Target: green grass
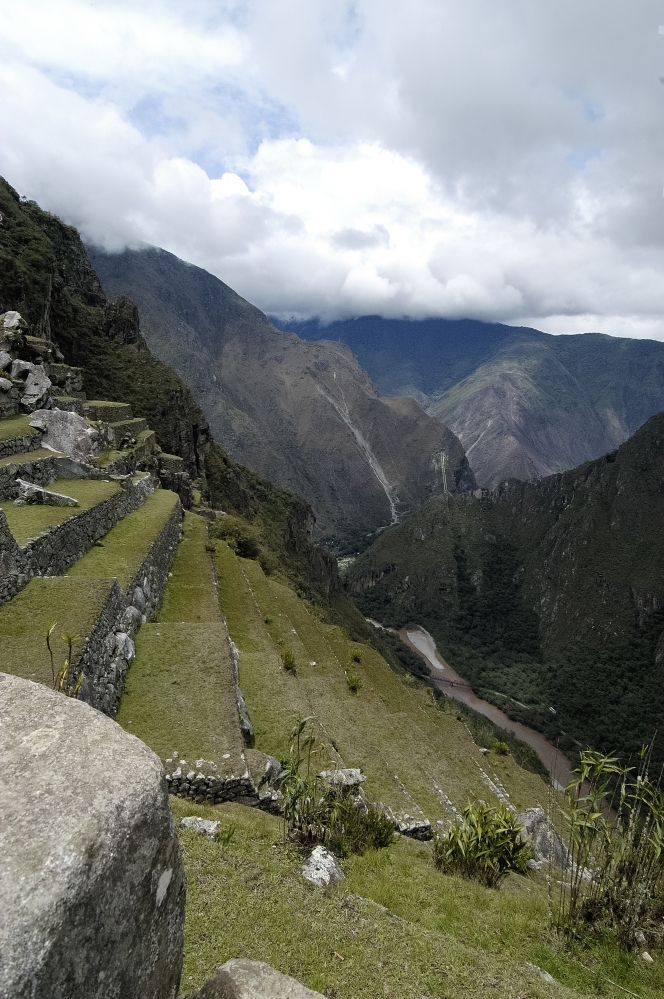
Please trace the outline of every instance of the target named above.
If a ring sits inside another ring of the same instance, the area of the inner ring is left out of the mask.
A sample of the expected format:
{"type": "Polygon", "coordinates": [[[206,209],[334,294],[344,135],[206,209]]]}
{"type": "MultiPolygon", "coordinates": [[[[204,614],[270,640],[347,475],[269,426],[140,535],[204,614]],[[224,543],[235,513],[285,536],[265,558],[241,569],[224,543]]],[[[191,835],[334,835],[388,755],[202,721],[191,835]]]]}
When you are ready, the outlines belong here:
{"type": "Polygon", "coordinates": [[[0,420],[0,441],[6,440],[27,435],[37,436],[41,436],[40,431],[30,426],[31,414],[25,415],[17,415],[5,418],[0,420]]]}
{"type": "Polygon", "coordinates": [[[45,641],[46,633],[51,623],[58,622],[52,640],[57,666],[61,665],[66,653],[66,647],[60,637],[62,633],[73,632],[81,636],[81,640],[74,647],[76,662],[82,649],[84,639],[89,635],[114,583],[111,578],[91,579],[63,577],[36,577],[18,594],[0,609],[0,647],[2,651],[2,670],[24,678],[51,685],[52,679],[50,661],[45,641]]]}
{"type": "MultiPolygon", "coordinates": [[[[105,482],[97,480],[73,479],[75,480],[60,480],[49,486],[50,490],[70,496],[78,501],[79,507],[56,507],[37,504],[28,504],[24,506],[14,506],[13,501],[4,501],[0,507],[5,512],[11,533],[20,545],[57,525],[88,510],[119,492],[121,488],[117,482],[105,482]]],[[[97,573],[97,575],[109,575],[109,573],[97,573]]]]}
{"type": "Polygon", "coordinates": [[[180,624],[160,622],[143,626],[136,638],[136,658],[129,670],[117,720],[128,731],[142,739],[164,760],[175,750],[191,764],[199,757],[216,762],[219,767],[239,775],[247,768],[243,761],[234,690],[225,631],[222,624],[180,624]],[[222,759],[225,753],[230,753],[229,761],[222,759]]]}
{"type": "Polygon", "coordinates": [[[56,456],[60,456],[60,452],[55,452],[51,450],[40,448],[32,451],[14,455],[0,459],[0,467],[12,464],[20,465],[25,463],[37,461],[46,458],[52,458],[56,456]]]}
{"type": "Polygon", "coordinates": [[[183,527],[183,538],[175,555],[161,610],[153,623],[143,627],[137,635],[136,658],[129,671],[117,721],[129,731],[143,740],[164,760],[175,750],[192,765],[198,757],[215,761],[221,771],[240,775],[245,769],[228,644],[214,581],[211,555],[206,550],[207,522],[196,514],[186,513],[183,527]]]}
{"type": "Polygon", "coordinates": [[[205,548],[208,539],[206,519],[186,511],[184,518],[182,540],[178,548],[171,568],[172,576],[167,586],[162,607],[156,619],[160,622],[218,622],[222,620],[214,578],[212,558],[205,548]]]}
{"type": "Polygon", "coordinates": [[[664,983],[662,968],[598,943],[570,957],[548,938],[545,888],[542,877],[509,876],[501,892],[434,871],[430,847],[401,837],[390,849],[343,861],[347,880],[324,890],[307,884],[298,874],[302,858],[297,848],[283,844],[281,820],[234,804],[212,807],[171,799],[174,816],[195,815],[222,820],[222,828],[234,823],[237,829],[229,847],[211,842],[192,831],[179,828],[188,882],[182,993],[194,991],[224,962],[233,956],[265,961],[320,993],[335,988],[337,999],[396,999],[493,997],[497,999],[625,996],[608,978],[645,999],[661,996],[664,983]],[[528,963],[546,969],[557,981],[545,983],[528,963]]]}
{"type": "Polygon", "coordinates": [[[165,490],[156,490],[139,509],[129,514],[105,535],[102,547],[94,547],[68,570],[67,576],[105,577],[115,576],[124,590],[129,586],[154,542],[170,517],[178,500],[177,494],[165,490]]]}
{"type": "Polygon", "coordinates": [[[254,726],[257,749],[283,757],[288,751],[288,735],[295,715],[315,716],[314,726],[333,760],[335,747],[347,766],[359,766],[367,776],[366,794],[412,816],[416,811],[415,801],[432,822],[450,817],[436,792],[436,784],[459,809],[470,799],[493,796],[482,780],[481,771],[498,776],[518,809],[538,803],[546,806],[548,790],[541,778],[520,768],[511,756],[483,758],[465,725],[435,703],[430,691],[408,677],[397,676],[374,649],[351,642],[343,629],[319,621],[314,608],[281,583],[266,577],[256,561],[237,559],[223,542],[217,542],[217,560],[221,601],[231,636],[240,649],[240,681],[254,726]],[[296,676],[282,669],[280,653],[290,646],[297,664],[296,676]],[[348,689],[345,672],[352,669],[362,682],[357,695],[348,689]],[[358,664],[351,655],[360,648],[362,657],[358,664]]]}

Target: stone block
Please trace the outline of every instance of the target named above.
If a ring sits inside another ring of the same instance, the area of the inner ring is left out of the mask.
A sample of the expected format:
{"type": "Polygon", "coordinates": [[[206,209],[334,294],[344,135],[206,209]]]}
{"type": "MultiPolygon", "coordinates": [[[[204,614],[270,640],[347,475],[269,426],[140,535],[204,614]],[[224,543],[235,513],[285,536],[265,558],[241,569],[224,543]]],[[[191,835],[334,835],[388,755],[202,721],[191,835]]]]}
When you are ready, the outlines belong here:
{"type": "Polygon", "coordinates": [[[89,426],[85,419],[76,413],[57,410],[36,410],[29,425],[45,432],[41,446],[67,455],[75,459],[85,461],[98,454],[102,448],[103,442],[97,430],[89,426]]]}
{"type": "Polygon", "coordinates": [[[322,995],[307,988],[291,977],[283,974],[265,963],[243,958],[230,960],[220,967],[212,979],[190,999],[323,999],[322,995]]]}
{"type": "Polygon", "coordinates": [[[0,995],[18,999],[175,999],[181,974],[185,892],[185,876],[159,759],[141,742],[89,706],[23,679],[0,673],[0,755],[3,761],[2,822],[0,826],[0,995]]]}

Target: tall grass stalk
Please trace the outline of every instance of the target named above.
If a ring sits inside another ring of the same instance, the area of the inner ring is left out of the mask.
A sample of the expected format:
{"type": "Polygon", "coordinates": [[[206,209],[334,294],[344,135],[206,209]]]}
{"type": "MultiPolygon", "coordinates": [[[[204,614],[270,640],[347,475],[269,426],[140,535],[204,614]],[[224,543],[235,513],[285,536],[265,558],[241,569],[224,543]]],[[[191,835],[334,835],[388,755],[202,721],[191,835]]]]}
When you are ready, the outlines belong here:
{"type": "Polygon", "coordinates": [[[664,847],[664,796],[659,781],[653,782],[649,776],[651,748],[643,746],[637,768],[621,766],[617,757],[590,751],[583,752],[573,780],[566,789],[567,805],[564,815],[568,828],[569,876],[562,879],[556,921],[557,929],[570,940],[579,936],[585,924],[614,930],[623,946],[632,947],[640,924],[657,904],[657,896],[662,890],[664,847]]]}

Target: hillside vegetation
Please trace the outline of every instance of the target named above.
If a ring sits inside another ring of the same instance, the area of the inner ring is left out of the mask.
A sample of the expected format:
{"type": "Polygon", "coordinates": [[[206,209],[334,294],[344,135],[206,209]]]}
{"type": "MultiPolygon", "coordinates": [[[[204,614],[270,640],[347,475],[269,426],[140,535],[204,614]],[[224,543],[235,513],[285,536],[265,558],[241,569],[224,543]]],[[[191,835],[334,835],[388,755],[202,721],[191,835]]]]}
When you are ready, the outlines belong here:
{"type": "MultiPolygon", "coordinates": [[[[435,637],[443,654],[480,694],[517,719],[539,729],[572,753],[580,744],[630,755],[661,730],[664,713],[661,674],[664,657],[664,582],[661,571],[664,548],[664,413],[654,417],[615,452],[571,471],[530,483],[512,481],[480,500],[448,499],[434,501],[402,524],[389,530],[352,566],[346,582],[362,612],[399,628],[407,622],[421,622],[435,637]]],[[[664,755],[658,739],[657,760],[664,755]]]]}

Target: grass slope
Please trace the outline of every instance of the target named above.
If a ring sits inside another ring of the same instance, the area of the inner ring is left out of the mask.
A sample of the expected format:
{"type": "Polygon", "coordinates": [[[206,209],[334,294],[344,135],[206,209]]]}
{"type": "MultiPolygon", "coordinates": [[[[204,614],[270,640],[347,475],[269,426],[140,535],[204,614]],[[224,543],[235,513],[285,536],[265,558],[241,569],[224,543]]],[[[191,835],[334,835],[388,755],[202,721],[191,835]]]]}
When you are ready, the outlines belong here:
{"type": "Polygon", "coordinates": [[[154,542],[170,517],[178,500],[176,493],[160,489],[153,492],[139,509],[129,514],[105,535],[102,546],[94,547],[67,571],[70,577],[82,576],[91,577],[115,576],[124,591],[129,586],[154,542]]]}
{"type": "Polygon", "coordinates": [[[82,637],[74,645],[74,660],[78,661],[86,637],[91,633],[96,620],[110,593],[115,580],[108,578],[89,579],[62,577],[36,577],[17,595],[0,609],[0,647],[2,651],[2,670],[50,686],[52,682],[51,664],[45,640],[48,629],[53,622],[58,623],[52,638],[56,667],[61,667],[68,648],[59,636],[63,633],[74,633],[82,637]]]}
{"type": "Polygon", "coordinates": [[[601,944],[571,960],[547,941],[546,890],[541,878],[510,876],[500,892],[434,871],[430,847],[401,837],[390,849],[344,860],[345,881],[329,889],[317,889],[298,876],[303,857],[297,849],[283,843],[280,819],[235,805],[212,807],[171,800],[176,821],[186,814],[222,820],[222,829],[235,825],[235,835],[227,847],[180,828],[188,883],[182,992],[198,989],[220,964],[234,956],[266,961],[311,988],[344,999],[465,999],[488,996],[498,999],[582,999],[597,995],[618,999],[626,988],[644,999],[656,999],[664,986],[661,968],[601,944]],[[545,968],[557,981],[547,984],[532,965],[545,968]]]}
{"type": "MultiPolygon", "coordinates": [[[[69,496],[78,501],[78,507],[59,507],[36,504],[28,504],[24,506],[15,506],[11,500],[4,501],[0,506],[6,515],[10,530],[17,543],[21,545],[69,519],[73,518],[90,509],[119,492],[121,488],[117,482],[107,482],[96,480],[73,479],[75,480],[60,480],[49,486],[49,490],[69,496]]],[[[110,575],[100,572],[95,575],[110,575]]]]}
{"type": "Polygon", "coordinates": [[[117,719],[118,723],[145,742],[163,759],[175,751],[193,766],[197,758],[216,761],[220,772],[242,775],[246,768],[243,753],[227,639],[216,590],[211,555],[206,551],[207,527],[203,518],[187,512],[184,520],[183,537],[176,554],[161,610],[153,623],[144,626],[137,635],[136,658],[129,671],[117,719]]]}

